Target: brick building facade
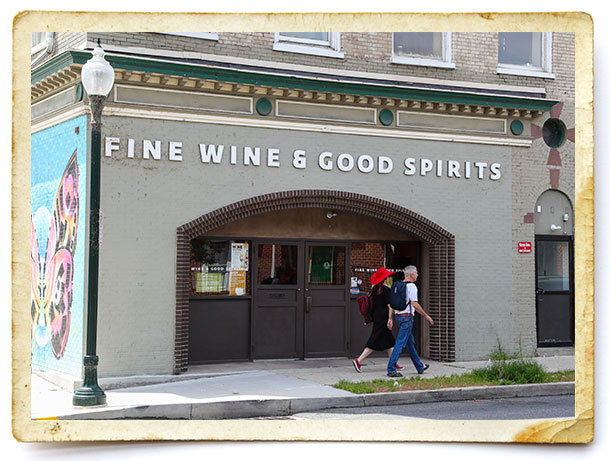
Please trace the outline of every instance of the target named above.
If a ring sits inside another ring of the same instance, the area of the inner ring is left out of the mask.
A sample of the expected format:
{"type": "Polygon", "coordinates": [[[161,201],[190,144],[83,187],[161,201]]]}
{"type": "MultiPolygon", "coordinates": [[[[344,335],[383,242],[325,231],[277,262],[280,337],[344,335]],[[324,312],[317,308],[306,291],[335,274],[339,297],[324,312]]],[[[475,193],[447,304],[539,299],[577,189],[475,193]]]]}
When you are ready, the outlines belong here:
{"type": "MultiPolygon", "coordinates": [[[[423,355],[441,361],[485,358],[499,342],[506,350],[534,353],[541,347],[574,345],[573,259],[574,214],[575,40],[573,33],[500,34],[464,32],[408,35],[389,33],[218,33],[188,34],[146,33],[53,33],[39,38],[53,45],[32,55],[32,132],[35,137],[89,112],[80,83],[80,70],[99,38],[117,77],[104,112],[102,179],[103,238],[100,261],[99,355],[101,376],[179,372],[198,362],[357,355],[368,334],[357,313],[355,297],[369,288],[370,273],[382,265],[395,270],[414,263],[420,268],[420,300],[435,320],[435,326],[418,325],[418,345],[423,355]]],[[[64,139],[88,137],[88,127],[69,125],[64,132],[64,139]]],[[[33,319],[33,337],[45,339],[33,319]]],[[[84,341],[65,334],[78,350],[84,341]]],[[[87,184],[86,168],[81,168],[80,184],[87,184]]],[[[54,365],[50,358],[43,367],[65,370],[54,365]]],[[[44,226],[32,223],[37,237],[44,226]]]]}

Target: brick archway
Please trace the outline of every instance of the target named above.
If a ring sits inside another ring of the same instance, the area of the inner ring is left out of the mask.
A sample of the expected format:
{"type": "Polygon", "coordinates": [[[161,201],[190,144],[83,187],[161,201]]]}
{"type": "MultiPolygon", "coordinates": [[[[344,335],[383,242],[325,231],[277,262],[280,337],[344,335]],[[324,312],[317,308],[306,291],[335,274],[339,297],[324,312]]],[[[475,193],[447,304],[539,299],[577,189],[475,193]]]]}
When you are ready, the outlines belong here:
{"type": "Polygon", "coordinates": [[[298,208],[322,208],[353,213],[376,219],[409,233],[429,246],[429,303],[427,309],[436,322],[430,329],[430,359],[442,361],[453,361],[455,357],[455,333],[454,296],[455,255],[454,236],[428,219],[396,204],[365,195],[342,191],[324,190],[296,190],[268,194],[246,199],[215,210],[179,227],[177,231],[176,298],[176,324],[174,373],[182,373],[187,370],[188,360],[188,332],[190,240],[223,225],[245,218],[267,212],[298,208]]]}

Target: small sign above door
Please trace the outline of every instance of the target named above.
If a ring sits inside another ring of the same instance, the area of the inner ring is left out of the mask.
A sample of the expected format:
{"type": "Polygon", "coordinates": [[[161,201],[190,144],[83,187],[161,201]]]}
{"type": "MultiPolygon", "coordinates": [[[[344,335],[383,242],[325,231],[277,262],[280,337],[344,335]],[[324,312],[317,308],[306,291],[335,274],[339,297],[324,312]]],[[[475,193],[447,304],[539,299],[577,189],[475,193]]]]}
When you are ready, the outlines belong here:
{"type": "Polygon", "coordinates": [[[518,252],[521,253],[531,253],[532,249],[531,244],[531,242],[518,242],[518,252]]]}

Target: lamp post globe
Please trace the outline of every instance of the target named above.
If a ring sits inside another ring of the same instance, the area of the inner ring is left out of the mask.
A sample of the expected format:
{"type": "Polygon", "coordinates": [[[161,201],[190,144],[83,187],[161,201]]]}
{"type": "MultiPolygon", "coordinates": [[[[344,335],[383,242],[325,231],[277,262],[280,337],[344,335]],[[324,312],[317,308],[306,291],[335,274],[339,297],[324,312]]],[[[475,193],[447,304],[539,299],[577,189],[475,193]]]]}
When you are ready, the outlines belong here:
{"type": "Polygon", "coordinates": [[[88,95],[95,96],[107,96],[113,86],[115,77],[113,69],[105,58],[105,53],[99,45],[92,51],[93,57],[85,63],[81,72],[81,77],[82,83],[88,95]]]}
{"type": "Polygon", "coordinates": [[[101,180],[101,121],[103,108],[107,97],[114,83],[114,70],[104,57],[104,52],[98,41],[98,46],[93,50],[91,59],[84,64],[81,73],[82,84],[88,94],[91,113],[90,189],[89,198],[90,202],[88,276],[86,324],[86,345],[83,360],[84,376],[82,386],[73,394],[73,406],[94,406],[106,404],[106,396],[103,390],[99,387],[97,377],[98,356],[96,351],[97,335],[99,252],[99,244],[101,180]]]}

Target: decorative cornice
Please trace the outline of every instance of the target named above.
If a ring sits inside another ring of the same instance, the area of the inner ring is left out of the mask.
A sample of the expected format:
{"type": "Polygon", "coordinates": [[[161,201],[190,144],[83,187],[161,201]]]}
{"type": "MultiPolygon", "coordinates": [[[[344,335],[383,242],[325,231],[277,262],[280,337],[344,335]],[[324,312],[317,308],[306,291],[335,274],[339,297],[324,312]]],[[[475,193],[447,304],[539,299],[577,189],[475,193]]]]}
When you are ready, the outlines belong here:
{"type": "Polygon", "coordinates": [[[36,83],[31,85],[31,100],[33,102],[51,93],[54,93],[80,80],[80,66],[76,66],[68,62],[67,65],[53,73],[50,73],[41,77],[36,83]]]}
{"type": "MultiPolygon", "coordinates": [[[[307,76],[239,68],[232,68],[224,64],[187,62],[183,60],[167,60],[107,54],[106,58],[115,69],[116,82],[214,93],[277,97],[314,102],[337,103],[445,113],[457,113],[490,116],[532,118],[549,111],[558,102],[547,98],[508,94],[500,91],[464,89],[459,88],[449,89],[444,85],[437,88],[417,86],[394,82],[365,83],[325,77],[307,76]]],[[[91,57],[90,53],[82,51],[68,51],[33,71],[31,75],[33,101],[72,83],[80,78],[80,67],[91,57]]]]}

